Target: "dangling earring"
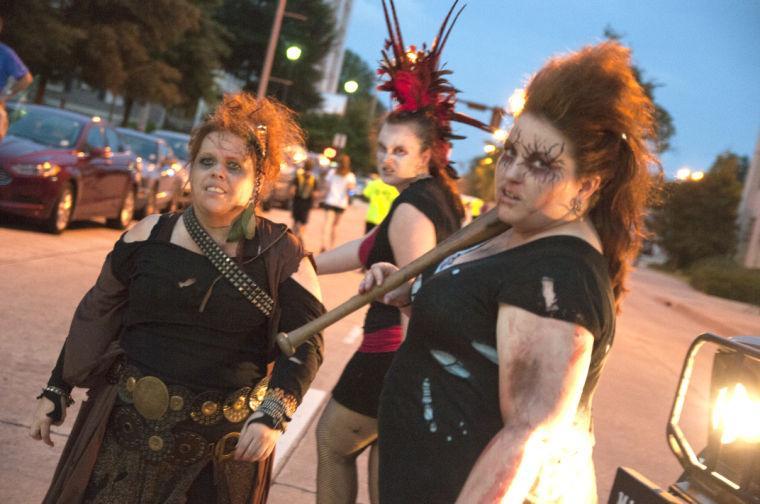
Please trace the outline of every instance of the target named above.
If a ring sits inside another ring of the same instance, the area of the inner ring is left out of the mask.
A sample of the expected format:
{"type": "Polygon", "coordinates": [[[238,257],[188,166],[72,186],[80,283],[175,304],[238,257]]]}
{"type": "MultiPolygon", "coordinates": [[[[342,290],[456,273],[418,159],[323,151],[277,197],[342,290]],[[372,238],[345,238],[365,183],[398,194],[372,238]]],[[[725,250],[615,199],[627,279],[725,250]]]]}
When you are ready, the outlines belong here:
{"type": "Polygon", "coordinates": [[[578,196],[571,201],[571,211],[578,217],[582,217],[582,203],[581,198],[578,196]]]}
{"type": "Polygon", "coordinates": [[[232,224],[227,238],[227,242],[235,242],[240,240],[244,237],[249,240],[254,238],[256,230],[256,219],[255,210],[261,189],[261,176],[256,176],[255,185],[252,197],[241,214],[235,220],[232,224]]]}

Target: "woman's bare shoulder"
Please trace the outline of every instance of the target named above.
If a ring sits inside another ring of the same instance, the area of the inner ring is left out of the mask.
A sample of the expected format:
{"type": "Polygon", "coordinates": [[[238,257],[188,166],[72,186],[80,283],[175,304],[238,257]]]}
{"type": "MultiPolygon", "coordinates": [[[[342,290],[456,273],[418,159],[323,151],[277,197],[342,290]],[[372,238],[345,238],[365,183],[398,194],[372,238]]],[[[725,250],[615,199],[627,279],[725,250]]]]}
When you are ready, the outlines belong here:
{"type": "Polygon", "coordinates": [[[160,214],[153,214],[146,217],[141,220],[125,233],[124,238],[124,242],[128,243],[133,242],[144,241],[148,239],[153,228],[160,218],[160,214]]]}

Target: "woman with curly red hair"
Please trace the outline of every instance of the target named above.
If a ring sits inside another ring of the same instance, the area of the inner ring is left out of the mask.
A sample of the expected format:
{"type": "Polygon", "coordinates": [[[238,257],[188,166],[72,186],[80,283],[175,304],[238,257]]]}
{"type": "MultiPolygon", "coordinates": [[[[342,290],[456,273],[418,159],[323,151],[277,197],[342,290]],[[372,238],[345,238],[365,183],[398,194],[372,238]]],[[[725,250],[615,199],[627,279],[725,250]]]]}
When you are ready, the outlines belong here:
{"type": "MultiPolygon", "coordinates": [[[[387,300],[400,307],[412,301],[407,335],[386,376],[379,409],[380,494],[382,503],[431,502],[587,503],[597,501],[592,455],[591,400],[613,340],[616,314],[624,293],[629,261],[635,256],[641,242],[645,201],[650,184],[649,167],[658,163],[648,144],[653,137],[653,106],[634,76],[629,51],[613,41],[551,59],[528,83],[524,111],[517,117],[496,167],[495,182],[498,217],[512,228],[469,249],[454,254],[419,277],[412,287],[395,290],[387,300]]],[[[397,268],[387,264],[373,264],[360,289],[367,290],[397,268]]]]}
{"type": "Polygon", "coordinates": [[[148,216],[123,235],[107,258],[97,282],[78,306],[66,342],[47,386],[42,390],[32,422],[31,435],[51,445],[50,424],[62,424],[73,386],[88,387],[89,399],[83,404],[44,502],[186,502],[195,503],[266,502],[273,449],[308,388],[322,360],[322,337],[317,334],[291,358],[279,354],[273,340],[278,331],[292,329],[324,312],[314,270],[299,241],[283,226],[254,215],[260,193],[278,172],[286,148],[303,140],[290,110],[275,102],[241,93],[227,96],[212,115],[191,134],[190,146],[191,206],[182,213],[148,216]]]}

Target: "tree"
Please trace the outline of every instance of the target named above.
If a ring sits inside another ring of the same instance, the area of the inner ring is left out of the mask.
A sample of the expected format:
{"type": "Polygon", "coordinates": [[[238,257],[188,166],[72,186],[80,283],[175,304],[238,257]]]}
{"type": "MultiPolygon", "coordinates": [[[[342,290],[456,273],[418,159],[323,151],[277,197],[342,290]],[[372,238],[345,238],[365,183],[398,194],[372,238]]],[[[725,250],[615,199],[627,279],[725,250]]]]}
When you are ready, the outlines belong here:
{"type": "Polygon", "coordinates": [[[52,7],[50,0],[2,0],[0,10],[4,19],[2,40],[14,49],[37,79],[36,93],[34,99],[35,103],[42,103],[48,81],[53,80],[67,80],[73,75],[75,66],[74,54],[75,46],[85,38],[85,31],[74,26],[68,17],[71,2],[61,1],[52,7]]]}
{"type": "MultiPolygon", "coordinates": [[[[308,149],[321,152],[325,147],[331,146],[335,133],[343,133],[347,135],[347,141],[344,152],[351,157],[353,167],[358,173],[367,174],[375,169],[375,134],[374,127],[375,119],[383,115],[384,107],[378,102],[374,92],[375,75],[369,65],[354,52],[346,50],[340,76],[340,84],[350,80],[356,80],[360,87],[355,93],[347,95],[347,107],[344,115],[309,113],[302,115],[301,123],[307,133],[308,149]]],[[[337,91],[341,94],[346,94],[341,85],[337,91]]]]}
{"type": "Polygon", "coordinates": [[[469,195],[475,196],[485,201],[491,201],[494,197],[494,167],[495,159],[499,154],[492,154],[479,159],[475,159],[471,163],[470,171],[463,177],[463,192],[469,195]]]}
{"type": "Polygon", "coordinates": [[[216,96],[214,77],[217,70],[221,68],[221,60],[229,54],[230,50],[225,41],[230,35],[214,18],[214,13],[222,4],[221,0],[195,0],[194,3],[202,12],[197,28],[189,29],[176,44],[168,50],[165,56],[166,62],[180,72],[181,78],[179,85],[181,92],[183,105],[194,106],[199,99],[203,99],[208,102],[213,101],[216,96]]]}
{"type": "Polygon", "coordinates": [[[737,177],[743,161],[741,157],[731,152],[726,152],[718,156],[707,174],[699,181],[673,181],[665,184],[663,201],[660,207],[655,210],[652,217],[652,228],[659,238],[659,242],[668,255],[670,264],[679,269],[687,268],[699,260],[710,257],[720,256],[729,257],[734,254],[737,244],[737,210],[741,195],[742,187],[737,177]]]}
{"type": "MultiPolygon", "coordinates": [[[[287,5],[289,11],[305,16],[305,20],[284,18],[271,73],[273,78],[293,81],[287,92],[287,104],[296,111],[303,112],[318,106],[321,98],[315,87],[321,78],[321,64],[334,39],[333,9],[323,0],[290,0],[287,5]],[[302,50],[302,56],[294,63],[286,59],[284,50],[291,45],[298,45],[302,50]]],[[[223,66],[225,70],[243,81],[245,90],[256,92],[265,57],[277,2],[273,0],[248,1],[244,0],[224,0],[216,15],[217,22],[225,28],[229,35],[226,40],[231,50],[223,60],[223,66]]],[[[268,94],[282,98],[286,94],[284,85],[273,80],[269,82],[268,94]]]]}
{"type": "Polygon", "coordinates": [[[73,0],[71,10],[72,18],[78,26],[87,27],[91,35],[79,45],[77,52],[83,80],[94,87],[109,90],[116,94],[122,94],[126,100],[122,125],[127,125],[134,101],[156,102],[169,106],[180,103],[183,99],[179,85],[182,78],[182,73],[164,59],[168,50],[176,45],[189,30],[198,29],[203,11],[188,0],[153,0],[147,3],[139,0],[73,0]]]}

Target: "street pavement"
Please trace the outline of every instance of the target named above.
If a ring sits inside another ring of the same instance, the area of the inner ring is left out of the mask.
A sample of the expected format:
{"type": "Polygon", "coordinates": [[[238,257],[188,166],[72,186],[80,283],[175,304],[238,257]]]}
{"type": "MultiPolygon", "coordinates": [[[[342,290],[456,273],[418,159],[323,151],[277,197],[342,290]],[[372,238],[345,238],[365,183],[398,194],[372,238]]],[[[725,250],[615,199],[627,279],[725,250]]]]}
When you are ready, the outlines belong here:
{"type": "MultiPolygon", "coordinates": [[[[120,234],[95,223],[76,224],[61,236],[47,235],[20,221],[0,217],[0,354],[3,363],[0,378],[0,502],[31,503],[41,501],[84,393],[75,390],[76,403],[63,426],[55,429],[53,449],[28,438],[29,419],[40,387],[45,383],[63,341],[76,304],[96,278],[105,255],[120,234]]],[[[663,487],[675,481],[681,469],[666,445],[665,428],[685,353],[692,339],[705,331],[723,335],[760,334],[760,310],[756,307],[709,296],[695,291],[679,279],[643,267],[632,274],[610,359],[601,380],[594,403],[596,438],[595,455],[600,501],[606,502],[617,466],[632,467],[663,487]]],[[[314,429],[319,413],[350,355],[359,346],[364,308],[329,328],[325,333],[327,356],[299,413],[279,446],[270,504],[298,504],[315,502],[316,448],[314,429]]],[[[710,356],[707,352],[697,362],[694,391],[689,393],[682,426],[698,450],[705,440],[710,356]]],[[[361,275],[357,271],[320,278],[327,309],[334,307],[354,293],[361,275]]],[[[364,207],[359,201],[345,213],[338,232],[338,242],[350,240],[362,234],[364,207]]],[[[315,209],[305,237],[307,248],[318,251],[323,214],[315,209]]],[[[369,503],[366,488],[366,455],[360,457],[359,503],[369,503]]],[[[288,213],[274,209],[266,215],[273,220],[289,223],[288,213]]]]}

